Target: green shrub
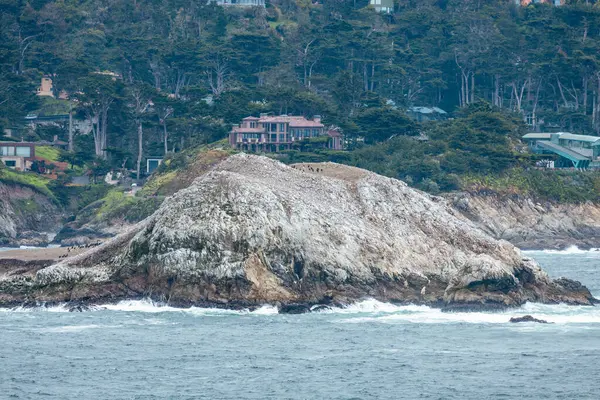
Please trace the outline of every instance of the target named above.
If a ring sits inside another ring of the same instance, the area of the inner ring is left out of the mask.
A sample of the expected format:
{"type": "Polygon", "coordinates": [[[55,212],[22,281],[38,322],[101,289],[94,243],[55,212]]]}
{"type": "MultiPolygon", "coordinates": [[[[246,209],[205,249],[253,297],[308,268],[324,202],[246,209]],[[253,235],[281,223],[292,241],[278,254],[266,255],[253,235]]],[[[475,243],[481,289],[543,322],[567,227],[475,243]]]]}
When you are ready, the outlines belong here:
{"type": "Polygon", "coordinates": [[[485,176],[479,175],[463,176],[462,181],[463,188],[470,191],[491,190],[501,194],[513,194],[529,196],[538,199],[566,203],[579,203],[589,201],[600,202],[600,172],[592,171],[544,170],[515,168],[498,175],[489,175],[485,176]]]}

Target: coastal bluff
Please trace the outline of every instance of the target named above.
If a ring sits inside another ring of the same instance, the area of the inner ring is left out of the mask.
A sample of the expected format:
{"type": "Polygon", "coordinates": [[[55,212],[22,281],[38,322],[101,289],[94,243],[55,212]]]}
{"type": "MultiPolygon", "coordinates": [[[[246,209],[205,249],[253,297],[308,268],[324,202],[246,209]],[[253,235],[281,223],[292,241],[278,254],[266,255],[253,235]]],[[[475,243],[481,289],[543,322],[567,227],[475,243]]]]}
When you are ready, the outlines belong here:
{"type": "Polygon", "coordinates": [[[495,240],[449,206],[445,200],[408,187],[405,183],[360,169],[331,163],[286,165],[266,157],[238,154],[226,159],[194,180],[192,184],[166,199],[155,213],[126,232],[92,250],[47,267],[0,268],[0,306],[54,302],[94,304],[131,298],[148,297],[177,306],[199,305],[236,308],[257,306],[267,303],[300,308],[318,304],[344,304],[367,297],[390,302],[424,304],[450,309],[502,308],[520,305],[528,301],[551,303],[593,304],[595,300],[583,285],[565,278],[553,280],[533,261],[508,242],[495,240]]]}

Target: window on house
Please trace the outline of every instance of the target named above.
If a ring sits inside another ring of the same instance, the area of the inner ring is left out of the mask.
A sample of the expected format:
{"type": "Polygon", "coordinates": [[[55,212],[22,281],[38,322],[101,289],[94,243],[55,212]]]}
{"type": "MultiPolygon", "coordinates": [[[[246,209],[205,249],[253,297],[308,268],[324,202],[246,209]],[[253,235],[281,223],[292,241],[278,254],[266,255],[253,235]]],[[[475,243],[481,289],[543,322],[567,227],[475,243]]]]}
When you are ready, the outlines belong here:
{"type": "Polygon", "coordinates": [[[285,142],[286,140],[286,135],[284,134],[279,134],[279,141],[281,142],[285,142]]]}
{"type": "Polygon", "coordinates": [[[280,123],[279,126],[279,132],[285,132],[285,125],[284,123],[280,123]]]}
{"type": "Polygon", "coordinates": [[[310,129],[304,129],[304,138],[309,138],[310,136],[310,129]]]}
{"type": "Polygon", "coordinates": [[[313,129],[312,134],[313,132],[313,137],[318,137],[319,135],[319,129],[313,129]]]}
{"type": "Polygon", "coordinates": [[[26,157],[31,157],[31,148],[29,147],[16,147],[16,154],[17,156],[26,157]]]}
{"type": "Polygon", "coordinates": [[[4,161],[4,163],[6,166],[7,167],[14,167],[12,168],[16,167],[16,161],[14,160],[8,160],[4,161]]]}
{"type": "Polygon", "coordinates": [[[277,132],[277,124],[273,124],[275,123],[271,124],[270,125],[270,131],[273,132],[277,132]]]}
{"type": "Polygon", "coordinates": [[[270,141],[272,142],[276,142],[277,140],[277,134],[271,134],[270,137],[270,141]]]}
{"type": "Polygon", "coordinates": [[[2,146],[0,149],[1,150],[0,155],[5,156],[14,156],[15,154],[15,147],[13,146],[2,146]]]}
{"type": "Polygon", "coordinates": [[[250,122],[250,126],[251,128],[255,128],[256,126],[256,122],[250,122]]]}
{"type": "Polygon", "coordinates": [[[533,113],[528,113],[526,117],[526,124],[530,126],[533,126],[535,123],[535,119],[533,115],[533,113]]]}

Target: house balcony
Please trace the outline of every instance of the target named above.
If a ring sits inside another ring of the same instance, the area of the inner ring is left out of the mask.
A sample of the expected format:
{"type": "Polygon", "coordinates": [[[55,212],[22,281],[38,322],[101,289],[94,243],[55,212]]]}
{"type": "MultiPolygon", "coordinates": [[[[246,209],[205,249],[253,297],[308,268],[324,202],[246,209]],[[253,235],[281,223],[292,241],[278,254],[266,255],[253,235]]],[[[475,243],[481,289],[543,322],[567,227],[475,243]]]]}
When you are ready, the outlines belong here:
{"type": "Polygon", "coordinates": [[[236,142],[236,143],[243,144],[258,144],[267,143],[267,142],[261,139],[246,139],[238,138],[236,142]]]}

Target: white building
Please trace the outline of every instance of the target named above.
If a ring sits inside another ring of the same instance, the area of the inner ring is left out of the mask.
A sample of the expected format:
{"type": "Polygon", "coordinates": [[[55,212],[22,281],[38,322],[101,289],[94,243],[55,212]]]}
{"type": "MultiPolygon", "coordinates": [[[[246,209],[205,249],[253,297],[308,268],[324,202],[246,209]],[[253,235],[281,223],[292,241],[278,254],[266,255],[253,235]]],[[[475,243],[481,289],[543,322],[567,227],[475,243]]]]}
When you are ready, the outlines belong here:
{"type": "Polygon", "coordinates": [[[392,0],[370,0],[370,4],[377,12],[392,13],[394,9],[394,1],[392,0]]]}

